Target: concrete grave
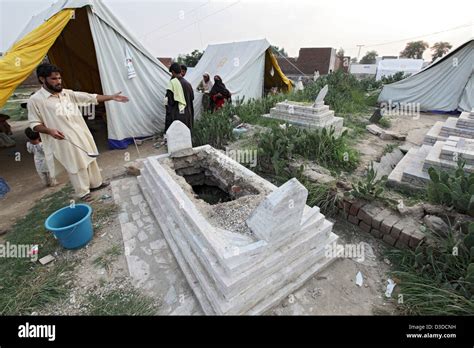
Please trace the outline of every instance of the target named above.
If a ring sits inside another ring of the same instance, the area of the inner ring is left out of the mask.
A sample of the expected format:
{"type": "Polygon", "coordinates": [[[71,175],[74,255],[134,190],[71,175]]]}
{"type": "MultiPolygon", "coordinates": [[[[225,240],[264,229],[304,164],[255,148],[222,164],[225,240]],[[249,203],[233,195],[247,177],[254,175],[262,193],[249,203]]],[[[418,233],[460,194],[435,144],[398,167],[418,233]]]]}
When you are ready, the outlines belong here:
{"type": "Polygon", "coordinates": [[[429,181],[428,169],[432,167],[443,171],[452,172],[456,170],[458,160],[461,159],[465,161],[464,171],[468,173],[474,172],[474,140],[451,136],[445,141],[437,141],[433,146],[427,145],[423,145],[419,148],[411,148],[405,156],[397,165],[388,178],[388,184],[394,186],[403,186],[404,183],[417,187],[424,187],[429,181]]]}
{"type": "Polygon", "coordinates": [[[471,112],[462,112],[459,117],[450,117],[444,122],[440,121],[436,122],[426,135],[424,139],[424,144],[429,145],[433,145],[439,140],[443,141],[447,140],[450,136],[454,136],[461,137],[469,139],[474,139],[474,114],[471,112]]]}
{"type": "Polygon", "coordinates": [[[265,117],[281,120],[297,126],[305,128],[322,129],[324,128],[328,130],[333,128],[336,136],[340,136],[343,130],[343,118],[334,116],[334,111],[329,109],[329,105],[324,105],[324,98],[326,95],[328,90],[327,85],[319,92],[314,104],[286,101],[278,103],[271,109],[269,114],[263,115],[265,117]]]}
{"type": "Polygon", "coordinates": [[[190,285],[206,314],[260,314],[277,304],[335,259],[325,257],[325,248],[339,238],[332,231],[332,224],[320,212],[318,207],[308,207],[305,203],[308,192],[295,178],[278,188],[220,152],[207,145],[192,149],[192,154],[174,158],[170,154],[148,157],[137,181],[166,239],[190,285]]]}

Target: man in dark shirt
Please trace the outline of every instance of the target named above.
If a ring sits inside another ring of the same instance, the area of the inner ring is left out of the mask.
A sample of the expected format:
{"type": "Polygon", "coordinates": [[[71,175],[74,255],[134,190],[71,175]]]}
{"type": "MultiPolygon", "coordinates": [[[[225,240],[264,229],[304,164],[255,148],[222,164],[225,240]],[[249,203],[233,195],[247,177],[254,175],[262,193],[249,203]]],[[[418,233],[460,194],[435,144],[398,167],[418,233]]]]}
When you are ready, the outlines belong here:
{"type": "Polygon", "coordinates": [[[181,86],[184,97],[185,103],[186,104],[183,111],[182,105],[184,105],[183,100],[181,100],[181,91],[173,91],[173,88],[168,88],[166,92],[167,101],[165,125],[165,132],[174,120],[179,120],[185,124],[192,130],[194,118],[194,110],[193,106],[194,94],[191,84],[181,76],[181,66],[177,63],[173,63],[169,70],[172,75],[172,80],[177,79],[181,86]]]}

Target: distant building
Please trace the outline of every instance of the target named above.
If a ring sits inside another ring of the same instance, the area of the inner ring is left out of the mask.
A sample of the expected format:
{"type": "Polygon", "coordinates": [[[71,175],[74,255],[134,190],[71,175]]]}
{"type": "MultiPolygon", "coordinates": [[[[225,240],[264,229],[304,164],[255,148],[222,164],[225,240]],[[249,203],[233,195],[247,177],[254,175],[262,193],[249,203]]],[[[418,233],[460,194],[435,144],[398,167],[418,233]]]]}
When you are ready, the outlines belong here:
{"type": "Polygon", "coordinates": [[[419,72],[423,67],[424,59],[398,58],[400,59],[384,59],[379,61],[377,68],[376,80],[380,80],[383,76],[390,76],[398,72],[403,72],[410,75],[419,72]]]}
{"type": "Polygon", "coordinates": [[[325,75],[332,71],[335,71],[340,69],[348,71],[350,62],[350,57],[345,57],[342,61],[336,57],[336,49],[328,47],[313,47],[311,48],[300,48],[298,57],[277,57],[278,63],[285,75],[291,79],[296,80],[302,76],[308,76],[310,77],[314,75],[315,71],[318,71],[320,75],[325,75]]]}
{"type": "Polygon", "coordinates": [[[356,78],[361,79],[371,77],[375,77],[377,72],[377,64],[354,64],[354,63],[350,65],[350,73],[353,74],[356,78]]]}
{"type": "Polygon", "coordinates": [[[170,67],[173,62],[173,59],[169,57],[157,57],[158,60],[168,68],[170,67]]]}

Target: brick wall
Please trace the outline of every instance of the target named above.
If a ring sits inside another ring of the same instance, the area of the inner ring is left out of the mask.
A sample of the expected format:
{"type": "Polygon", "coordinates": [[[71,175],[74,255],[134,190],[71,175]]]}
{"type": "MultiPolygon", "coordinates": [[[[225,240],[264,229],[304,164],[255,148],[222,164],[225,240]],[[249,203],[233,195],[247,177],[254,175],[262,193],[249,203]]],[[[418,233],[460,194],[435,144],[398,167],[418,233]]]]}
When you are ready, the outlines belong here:
{"type": "Polygon", "coordinates": [[[388,244],[397,248],[409,248],[414,249],[421,241],[425,239],[425,235],[420,229],[421,224],[418,221],[408,217],[403,217],[391,209],[380,207],[364,201],[355,199],[345,199],[340,202],[339,207],[343,212],[344,218],[364,231],[371,234],[377,238],[381,239],[388,244]]]}

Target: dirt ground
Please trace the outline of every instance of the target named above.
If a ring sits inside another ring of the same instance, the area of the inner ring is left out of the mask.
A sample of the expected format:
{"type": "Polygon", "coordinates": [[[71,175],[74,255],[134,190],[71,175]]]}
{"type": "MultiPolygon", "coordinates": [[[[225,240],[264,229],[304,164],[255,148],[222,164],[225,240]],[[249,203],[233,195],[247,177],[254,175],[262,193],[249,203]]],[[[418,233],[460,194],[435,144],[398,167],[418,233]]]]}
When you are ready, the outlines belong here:
{"type": "Polygon", "coordinates": [[[412,146],[422,144],[425,135],[432,126],[438,121],[445,121],[450,115],[440,114],[422,113],[418,117],[410,116],[393,116],[389,117],[391,124],[388,130],[407,135],[406,141],[387,140],[383,140],[367,131],[367,136],[364,136],[359,139],[355,147],[360,153],[360,163],[357,170],[354,172],[354,176],[358,176],[364,172],[367,166],[371,161],[379,159],[382,155],[385,147],[390,144],[412,146]]]}
{"type": "MultiPolygon", "coordinates": [[[[28,121],[10,121],[12,128],[13,136],[16,141],[16,146],[11,148],[0,148],[0,162],[1,166],[0,177],[4,178],[10,187],[10,191],[0,202],[0,235],[9,229],[16,219],[25,215],[35,202],[45,195],[58,191],[68,182],[68,175],[64,172],[58,177],[59,185],[51,188],[43,186],[36,172],[32,155],[26,151],[26,145],[27,139],[23,130],[28,127],[28,121]]],[[[96,141],[99,151],[98,163],[101,168],[104,179],[109,180],[125,173],[124,165],[129,161],[133,161],[140,157],[145,157],[154,154],[162,153],[162,149],[153,148],[154,141],[149,140],[138,147],[139,154],[133,144],[124,150],[108,150],[105,124],[97,123],[90,127],[96,141]]]]}
{"type": "MultiPolygon", "coordinates": [[[[340,236],[339,244],[364,244],[365,260],[341,258],[306,283],[277,306],[265,313],[269,315],[351,315],[396,314],[395,306],[392,301],[385,298],[384,294],[387,283],[387,271],[391,268],[383,254],[386,247],[384,243],[368,234],[343,221],[336,221],[333,231],[340,236]],[[363,286],[356,286],[356,274],[360,271],[363,276],[363,286]]],[[[86,299],[88,294],[105,292],[111,289],[125,287],[129,282],[128,271],[121,238],[120,225],[115,214],[98,233],[87,247],[76,251],[67,251],[61,255],[77,263],[70,297],[64,301],[35,314],[84,314],[87,310],[86,299]],[[119,247],[120,254],[105,267],[98,267],[93,261],[113,246],[119,247]]],[[[9,183],[11,190],[4,199],[0,201],[0,230],[7,230],[15,220],[23,216],[36,201],[43,196],[60,189],[69,181],[66,175],[60,177],[60,185],[53,188],[43,188],[35,171],[32,156],[26,152],[24,130],[27,125],[26,121],[11,122],[17,144],[16,148],[0,149],[1,176],[9,183]],[[21,161],[15,161],[15,154],[18,150],[21,155],[21,161]]],[[[101,155],[98,159],[104,178],[109,180],[125,175],[126,158],[132,161],[138,158],[165,152],[163,148],[157,149],[153,147],[153,140],[138,147],[139,155],[134,145],[125,150],[108,150],[103,125],[99,125],[92,130],[101,155]]],[[[432,115],[424,114],[418,119],[392,118],[390,130],[407,133],[407,144],[421,144],[424,135],[435,122],[446,119],[446,115],[432,115]]],[[[361,153],[361,164],[358,170],[363,170],[367,163],[380,157],[386,145],[390,143],[402,144],[402,142],[384,141],[368,133],[356,146],[361,153]]],[[[160,314],[160,302],[163,294],[155,294],[156,314],[160,314]]],[[[105,194],[112,194],[108,188],[96,194],[96,198],[105,194]]]]}

